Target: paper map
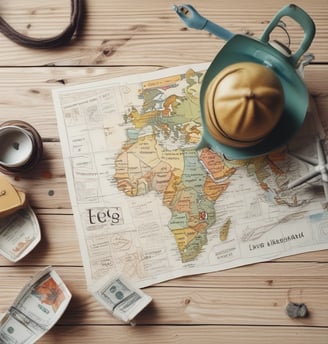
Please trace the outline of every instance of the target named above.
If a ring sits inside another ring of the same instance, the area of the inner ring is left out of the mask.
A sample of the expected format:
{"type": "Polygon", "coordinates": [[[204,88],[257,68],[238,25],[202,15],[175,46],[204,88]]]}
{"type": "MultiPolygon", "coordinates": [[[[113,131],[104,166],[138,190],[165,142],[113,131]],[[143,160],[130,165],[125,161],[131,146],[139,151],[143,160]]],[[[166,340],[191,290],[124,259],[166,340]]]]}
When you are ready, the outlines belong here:
{"type": "MultiPolygon", "coordinates": [[[[267,156],[245,161],[228,161],[208,148],[196,150],[202,132],[199,103],[201,81],[208,64],[185,66],[98,82],[55,89],[53,94],[68,186],[88,285],[108,274],[121,273],[135,282],[137,286],[143,287],[181,276],[221,270],[303,252],[328,248],[328,214],[323,205],[325,197],[318,178],[292,190],[287,190],[288,181],[296,179],[310,168],[306,163],[289,155],[283,148],[267,156]]],[[[290,145],[311,156],[315,154],[314,138],[319,131],[310,117],[310,123],[290,145]]]]}

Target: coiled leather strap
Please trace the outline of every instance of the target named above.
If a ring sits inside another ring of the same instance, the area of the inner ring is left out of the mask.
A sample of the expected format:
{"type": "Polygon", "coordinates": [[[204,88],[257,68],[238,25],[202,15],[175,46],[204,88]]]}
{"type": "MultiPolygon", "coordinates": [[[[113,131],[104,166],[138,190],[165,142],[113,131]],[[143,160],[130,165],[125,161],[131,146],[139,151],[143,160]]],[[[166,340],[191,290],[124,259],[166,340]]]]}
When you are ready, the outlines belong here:
{"type": "Polygon", "coordinates": [[[71,11],[70,22],[66,29],[59,34],[53,37],[41,39],[35,38],[30,37],[20,33],[11,26],[0,16],[0,32],[13,41],[18,44],[26,47],[35,48],[44,48],[42,49],[54,48],[65,44],[70,41],[74,34],[77,34],[80,29],[81,24],[83,15],[83,0],[71,0],[71,11]]]}

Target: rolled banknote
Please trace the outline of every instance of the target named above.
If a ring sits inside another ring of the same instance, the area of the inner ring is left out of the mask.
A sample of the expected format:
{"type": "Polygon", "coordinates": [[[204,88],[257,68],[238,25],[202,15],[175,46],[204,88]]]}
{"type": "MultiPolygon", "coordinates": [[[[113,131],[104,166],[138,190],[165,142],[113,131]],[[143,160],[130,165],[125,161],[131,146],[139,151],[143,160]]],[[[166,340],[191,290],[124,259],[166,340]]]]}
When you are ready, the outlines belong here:
{"type": "Polygon", "coordinates": [[[121,275],[116,275],[109,278],[107,276],[104,278],[99,280],[91,286],[89,286],[89,290],[91,293],[97,300],[102,305],[117,318],[127,323],[135,324],[134,319],[152,300],[152,298],[141,290],[133,285],[127,278],[121,275]]]}
{"type": "Polygon", "coordinates": [[[24,257],[40,242],[41,236],[40,228],[38,220],[30,205],[27,206],[19,210],[15,213],[3,218],[0,218],[0,254],[11,261],[16,262],[24,257]]]}
{"type": "Polygon", "coordinates": [[[48,331],[52,328],[62,315],[69,303],[71,298],[71,294],[57,273],[50,267],[47,268],[33,276],[29,283],[28,282],[18,295],[10,308],[3,316],[0,321],[0,343],[30,344],[34,343],[48,331]]]}

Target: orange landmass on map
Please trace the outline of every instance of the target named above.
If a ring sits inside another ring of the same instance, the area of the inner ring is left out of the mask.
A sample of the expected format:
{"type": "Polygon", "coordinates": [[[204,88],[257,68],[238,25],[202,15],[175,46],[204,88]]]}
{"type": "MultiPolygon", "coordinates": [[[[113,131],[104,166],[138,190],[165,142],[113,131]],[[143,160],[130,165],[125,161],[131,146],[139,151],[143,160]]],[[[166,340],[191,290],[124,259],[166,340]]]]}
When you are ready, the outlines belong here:
{"type": "Polygon", "coordinates": [[[213,179],[217,180],[228,177],[235,173],[237,169],[233,168],[227,167],[223,159],[218,155],[208,148],[205,148],[201,151],[200,158],[205,167],[210,173],[213,178],[213,179]]]}
{"type": "Polygon", "coordinates": [[[180,229],[176,229],[172,230],[172,232],[175,238],[178,247],[180,252],[183,252],[187,247],[189,243],[193,241],[196,236],[201,232],[206,229],[207,225],[207,223],[199,223],[194,227],[189,227],[180,229]]]}
{"type": "Polygon", "coordinates": [[[212,201],[216,201],[220,196],[228,187],[230,183],[231,182],[227,182],[219,183],[219,184],[214,182],[213,179],[208,176],[207,176],[204,184],[203,191],[205,195],[206,193],[207,198],[212,201]]]}
{"type": "Polygon", "coordinates": [[[132,122],[133,124],[137,129],[145,127],[150,121],[152,118],[156,118],[157,117],[159,113],[157,110],[151,111],[149,111],[144,114],[140,114],[137,110],[138,109],[133,108],[131,112],[129,113],[128,117],[132,122]]]}

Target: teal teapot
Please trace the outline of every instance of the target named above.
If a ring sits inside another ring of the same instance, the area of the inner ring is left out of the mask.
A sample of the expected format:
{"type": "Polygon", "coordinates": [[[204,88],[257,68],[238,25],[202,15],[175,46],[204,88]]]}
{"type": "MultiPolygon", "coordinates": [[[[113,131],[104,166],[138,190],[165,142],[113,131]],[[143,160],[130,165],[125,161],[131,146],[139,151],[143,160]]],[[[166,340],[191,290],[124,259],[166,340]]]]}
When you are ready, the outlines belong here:
{"type": "Polygon", "coordinates": [[[311,44],[315,34],[315,24],[305,11],[293,4],[289,4],[281,9],[268,25],[259,39],[240,34],[235,34],[201,16],[191,5],[174,6],[175,11],[188,27],[207,31],[227,41],[211,63],[203,78],[200,93],[200,104],[202,127],[202,137],[197,149],[209,147],[216,152],[223,155],[228,159],[237,160],[246,159],[266,154],[286,144],[303,124],[309,105],[309,94],[303,79],[302,74],[305,63],[302,57],[311,44]],[[276,41],[270,41],[270,34],[284,16],[288,16],[299,23],[304,32],[304,37],[296,52],[292,53],[287,47],[276,41]],[[235,98],[238,93],[243,92],[247,87],[248,91],[239,99],[235,98]],[[227,105],[229,99],[234,101],[227,105]]]}

